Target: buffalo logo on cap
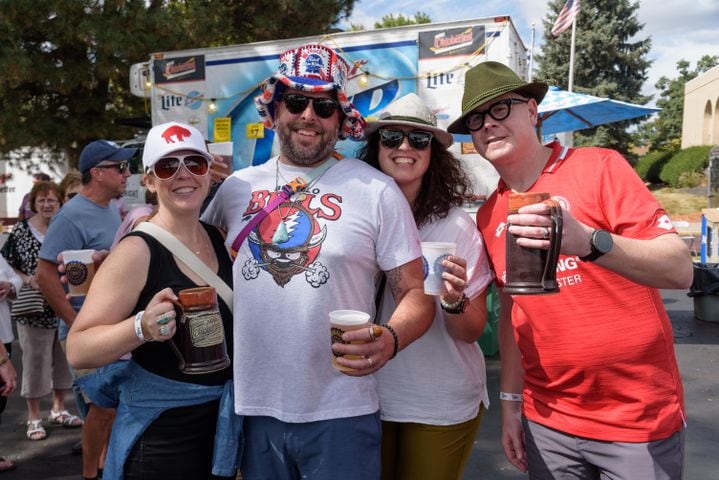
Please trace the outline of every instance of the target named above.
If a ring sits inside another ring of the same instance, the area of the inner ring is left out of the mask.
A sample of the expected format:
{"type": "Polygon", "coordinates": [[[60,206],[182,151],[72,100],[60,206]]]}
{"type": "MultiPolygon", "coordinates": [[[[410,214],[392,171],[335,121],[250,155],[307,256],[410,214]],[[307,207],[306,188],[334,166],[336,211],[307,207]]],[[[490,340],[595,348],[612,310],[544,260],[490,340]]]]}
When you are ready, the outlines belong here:
{"type": "Polygon", "coordinates": [[[189,130],[178,125],[172,125],[163,132],[160,136],[169,144],[179,142],[183,142],[186,137],[190,137],[192,134],[189,130]],[[177,141],[172,140],[173,135],[177,141]]]}

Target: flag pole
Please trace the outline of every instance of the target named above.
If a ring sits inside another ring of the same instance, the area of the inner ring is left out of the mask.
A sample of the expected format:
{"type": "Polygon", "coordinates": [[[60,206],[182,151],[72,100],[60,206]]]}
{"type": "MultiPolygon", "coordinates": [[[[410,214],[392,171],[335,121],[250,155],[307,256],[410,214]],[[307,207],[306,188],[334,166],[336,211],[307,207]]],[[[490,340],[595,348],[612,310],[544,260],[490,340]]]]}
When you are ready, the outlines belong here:
{"type": "Polygon", "coordinates": [[[534,21],[531,25],[531,41],[529,61],[528,77],[528,81],[532,83],[533,77],[533,55],[535,40],[535,24],[534,21]]]}
{"type": "Polygon", "coordinates": [[[576,14],[572,22],[571,42],[570,51],[569,70],[568,87],[568,91],[573,92],[574,72],[575,44],[576,32],[576,14]]]}

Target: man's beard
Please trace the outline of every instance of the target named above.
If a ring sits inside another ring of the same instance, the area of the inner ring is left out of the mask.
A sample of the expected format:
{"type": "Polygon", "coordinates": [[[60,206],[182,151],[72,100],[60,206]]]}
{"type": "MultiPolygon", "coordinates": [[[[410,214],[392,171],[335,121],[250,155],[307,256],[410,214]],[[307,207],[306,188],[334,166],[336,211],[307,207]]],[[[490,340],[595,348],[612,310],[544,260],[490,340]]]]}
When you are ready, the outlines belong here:
{"type": "Polygon", "coordinates": [[[283,156],[293,164],[300,166],[311,166],[326,159],[331,155],[338,140],[338,132],[336,129],[331,131],[319,130],[320,142],[314,146],[306,147],[294,142],[291,137],[291,131],[305,128],[317,132],[319,127],[315,124],[308,124],[297,120],[296,122],[280,123],[277,126],[276,132],[280,140],[280,150],[283,156]]]}

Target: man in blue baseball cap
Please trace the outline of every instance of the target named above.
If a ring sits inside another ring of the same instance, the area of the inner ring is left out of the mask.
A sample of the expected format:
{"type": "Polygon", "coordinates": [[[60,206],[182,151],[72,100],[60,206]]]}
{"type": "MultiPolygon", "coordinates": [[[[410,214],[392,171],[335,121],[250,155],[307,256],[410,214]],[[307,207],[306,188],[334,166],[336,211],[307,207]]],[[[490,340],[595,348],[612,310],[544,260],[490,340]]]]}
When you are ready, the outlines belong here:
{"type": "Polygon", "coordinates": [[[136,153],[137,148],[124,148],[113,142],[108,140],[97,140],[90,143],[82,150],[79,161],[79,169],[84,174],[92,168],[100,166],[99,168],[111,167],[119,163],[126,162],[136,153]]]}
{"type": "MultiPolygon", "coordinates": [[[[121,218],[117,208],[110,201],[124,193],[130,172],[129,160],[136,152],[137,148],[124,148],[109,140],[97,140],[90,143],[82,150],[79,161],[79,167],[82,174],[82,191],[64,205],[51,221],[39,255],[37,279],[44,296],[57,314],[64,322],[60,327],[66,331],[73,322],[84,301],[84,297],[73,297],[72,303],[66,299],[66,294],[57,273],[58,254],[66,250],[92,249],[98,251],[110,249],[116,232],[121,224],[121,218]]],[[[97,478],[101,456],[107,442],[114,417],[114,410],[92,405],[84,395],[78,395],[78,406],[85,419],[82,435],[83,465],[83,478],[97,478]]],[[[74,376],[90,373],[73,371],[74,376]]]]}

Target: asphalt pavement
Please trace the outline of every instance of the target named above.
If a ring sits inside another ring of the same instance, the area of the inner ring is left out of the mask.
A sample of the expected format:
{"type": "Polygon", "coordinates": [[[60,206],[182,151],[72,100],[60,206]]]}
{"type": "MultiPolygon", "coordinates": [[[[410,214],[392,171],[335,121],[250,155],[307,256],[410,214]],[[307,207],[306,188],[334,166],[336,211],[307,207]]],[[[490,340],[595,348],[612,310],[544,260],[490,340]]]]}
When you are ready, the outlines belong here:
{"type": "MultiPolygon", "coordinates": [[[[693,302],[684,291],[663,291],[662,295],[674,329],[676,351],[684,384],[687,414],[685,480],[719,480],[719,323],[699,321],[693,316],[693,302]]],[[[0,480],[76,480],[81,478],[81,457],[71,455],[71,447],[80,437],[80,430],[46,425],[48,436],[44,441],[30,441],[25,438],[26,413],[24,401],[16,391],[10,398],[0,426],[0,455],[11,458],[18,466],[15,471],[0,474],[0,480]]],[[[465,480],[506,480],[526,478],[506,461],[499,440],[500,427],[498,401],[499,358],[495,356],[487,359],[488,384],[492,405],[485,415],[463,478],[465,480]]],[[[19,345],[15,342],[13,349],[14,364],[21,369],[19,345]]],[[[46,415],[50,408],[50,399],[42,401],[42,410],[46,415]]]]}

